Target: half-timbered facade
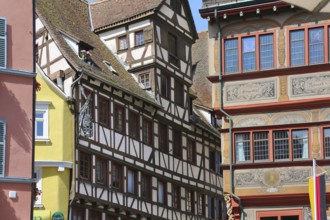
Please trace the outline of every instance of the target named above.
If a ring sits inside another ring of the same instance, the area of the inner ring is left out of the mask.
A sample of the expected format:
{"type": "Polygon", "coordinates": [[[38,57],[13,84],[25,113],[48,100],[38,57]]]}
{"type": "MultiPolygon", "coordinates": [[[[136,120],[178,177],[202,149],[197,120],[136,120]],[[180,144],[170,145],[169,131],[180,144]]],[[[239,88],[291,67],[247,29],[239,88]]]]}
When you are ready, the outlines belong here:
{"type": "MultiPolygon", "coordinates": [[[[199,111],[193,109],[191,103],[194,97],[188,92],[192,82],[191,69],[191,46],[196,38],[187,0],[180,3],[180,16],[170,8],[174,7],[167,1],[142,1],[147,4],[142,9],[132,0],[127,8],[139,10],[139,15],[159,9],[159,14],[129,24],[125,22],[120,35],[114,30],[115,44],[108,45],[102,34],[108,35],[109,42],[113,42],[110,30],[98,32],[94,15],[96,6],[103,3],[88,4],[79,0],[68,0],[65,5],[59,0],[37,0],[37,31],[38,63],[46,74],[71,97],[69,100],[75,108],[76,128],[76,141],[74,154],[73,179],[70,198],[70,218],[76,219],[214,219],[221,214],[222,200],[222,178],[220,172],[220,140],[217,132],[207,121],[199,111]],[[171,22],[169,16],[174,13],[176,18],[171,22]],[[171,52],[170,45],[176,46],[171,52]],[[148,6],[152,7],[149,11],[145,11],[148,6]],[[131,47],[133,42],[136,48],[131,47]]],[[[106,15],[116,17],[112,10],[117,7],[116,1],[109,1],[109,5],[101,7],[106,15]]],[[[126,15],[129,21],[133,15],[126,15]]],[[[117,13],[119,18],[124,13],[117,13]]]]}
{"type": "MultiPolygon", "coordinates": [[[[312,174],[312,159],[316,158],[321,172],[330,169],[328,161],[329,155],[328,137],[330,124],[329,117],[329,93],[328,89],[329,67],[329,35],[330,15],[326,13],[312,13],[279,0],[257,1],[213,1],[203,0],[203,7],[200,11],[202,17],[209,20],[209,56],[209,79],[213,84],[213,106],[222,120],[221,138],[223,147],[224,191],[233,197],[232,204],[228,196],[228,205],[232,205],[235,219],[294,219],[305,220],[311,218],[308,190],[308,179],[312,174]]],[[[327,203],[329,203],[329,187],[327,193],[327,203]]],[[[328,187],[330,181],[328,175],[326,179],[328,187]]]]}

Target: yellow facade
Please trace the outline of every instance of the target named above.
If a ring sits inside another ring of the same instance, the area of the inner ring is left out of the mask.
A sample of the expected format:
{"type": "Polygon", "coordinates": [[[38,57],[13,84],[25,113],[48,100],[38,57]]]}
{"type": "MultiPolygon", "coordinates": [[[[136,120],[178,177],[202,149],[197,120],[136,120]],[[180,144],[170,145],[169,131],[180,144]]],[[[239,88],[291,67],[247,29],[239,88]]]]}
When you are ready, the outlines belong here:
{"type": "Polygon", "coordinates": [[[37,70],[37,82],[39,82],[41,86],[41,90],[37,92],[36,99],[36,103],[48,103],[48,140],[39,140],[36,137],[35,150],[35,169],[41,171],[41,202],[36,202],[34,210],[34,219],[51,219],[52,215],[58,211],[62,212],[65,218],[63,219],[67,219],[68,213],[68,207],[70,187],[71,182],[70,175],[72,167],[74,144],[74,119],[73,114],[66,100],[65,94],[46,76],[39,70],[37,70]]]}

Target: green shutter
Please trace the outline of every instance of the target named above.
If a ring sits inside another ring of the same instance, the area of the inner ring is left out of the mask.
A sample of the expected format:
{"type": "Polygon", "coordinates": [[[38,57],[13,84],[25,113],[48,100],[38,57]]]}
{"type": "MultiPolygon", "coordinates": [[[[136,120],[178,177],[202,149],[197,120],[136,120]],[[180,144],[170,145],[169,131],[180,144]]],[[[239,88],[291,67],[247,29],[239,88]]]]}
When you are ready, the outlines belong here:
{"type": "Polygon", "coordinates": [[[0,176],[4,176],[5,160],[5,150],[6,134],[6,122],[4,121],[0,121],[0,176]]]}
{"type": "Polygon", "coordinates": [[[6,19],[0,17],[0,68],[6,68],[6,19]]]}

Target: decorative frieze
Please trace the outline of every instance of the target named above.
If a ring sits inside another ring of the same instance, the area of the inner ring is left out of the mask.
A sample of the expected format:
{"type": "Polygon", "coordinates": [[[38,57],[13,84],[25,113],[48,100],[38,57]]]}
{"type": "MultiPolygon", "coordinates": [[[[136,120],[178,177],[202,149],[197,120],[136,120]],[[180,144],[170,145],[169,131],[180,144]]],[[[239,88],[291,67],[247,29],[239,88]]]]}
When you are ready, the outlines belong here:
{"type": "MultiPolygon", "coordinates": [[[[239,170],[235,171],[234,175],[235,187],[238,188],[254,187],[258,188],[262,187],[265,191],[270,193],[279,191],[281,187],[286,186],[308,185],[308,179],[311,175],[311,167],[284,167],[282,168],[258,169],[239,170]]],[[[329,181],[329,179],[326,180],[329,181]]]]}
{"type": "Polygon", "coordinates": [[[278,78],[267,78],[269,79],[257,80],[252,80],[244,82],[234,82],[226,83],[224,89],[225,93],[224,96],[225,104],[229,105],[232,104],[242,104],[261,103],[269,101],[276,101],[278,96],[278,78]]]}
{"type": "Polygon", "coordinates": [[[244,118],[240,120],[236,123],[235,122],[235,127],[244,127],[265,126],[269,124],[268,121],[260,117],[254,116],[250,117],[244,118]]]}
{"type": "Polygon", "coordinates": [[[320,74],[311,74],[300,76],[291,76],[289,77],[290,87],[289,92],[290,98],[302,98],[306,99],[306,96],[310,96],[307,98],[317,97],[321,97],[328,96],[330,93],[330,73],[324,73],[320,74]]]}
{"type": "Polygon", "coordinates": [[[305,115],[294,113],[290,113],[283,115],[282,115],[274,120],[272,124],[275,125],[292,124],[305,123],[311,121],[306,119],[305,115]]]}
{"type": "MultiPolygon", "coordinates": [[[[261,114],[241,115],[233,116],[234,127],[236,128],[245,127],[255,127],[259,126],[278,125],[296,124],[307,123],[312,122],[312,118],[313,112],[307,110],[305,111],[281,112],[280,112],[269,114],[261,114]]],[[[319,119],[314,121],[319,121],[322,119],[316,118],[319,119]]]]}

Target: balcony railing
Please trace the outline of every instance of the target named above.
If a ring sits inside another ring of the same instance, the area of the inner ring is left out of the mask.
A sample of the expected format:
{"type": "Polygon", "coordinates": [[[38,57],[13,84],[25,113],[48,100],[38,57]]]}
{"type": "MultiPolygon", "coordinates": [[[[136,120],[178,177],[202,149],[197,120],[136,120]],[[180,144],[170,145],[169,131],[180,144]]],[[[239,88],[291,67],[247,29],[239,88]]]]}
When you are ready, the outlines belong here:
{"type": "Polygon", "coordinates": [[[203,0],[203,8],[206,8],[215,6],[219,5],[217,6],[228,4],[239,3],[237,2],[252,1],[250,0],[203,0]]]}

